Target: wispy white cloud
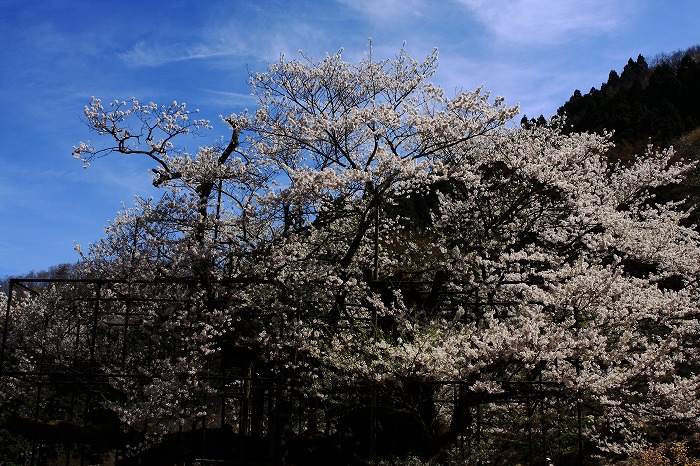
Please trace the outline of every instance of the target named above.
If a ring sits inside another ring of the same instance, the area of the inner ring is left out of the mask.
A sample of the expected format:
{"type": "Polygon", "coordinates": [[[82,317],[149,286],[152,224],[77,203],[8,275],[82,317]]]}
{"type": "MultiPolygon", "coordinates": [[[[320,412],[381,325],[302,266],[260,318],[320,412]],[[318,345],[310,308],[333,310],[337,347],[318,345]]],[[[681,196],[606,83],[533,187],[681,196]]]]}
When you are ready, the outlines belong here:
{"type": "Polygon", "coordinates": [[[608,0],[559,0],[555,1],[547,0],[455,0],[465,7],[489,30],[499,39],[511,43],[534,44],[559,44],[577,36],[606,33],[616,30],[637,5],[629,0],[621,0],[612,2],[608,0]]]}
{"type": "Polygon", "coordinates": [[[230,64],[241,60],[268,61],[279,59],[280,54],[290,55],[295,54],[306,45],[314,43],[324,46],[329,35],[320,26],[297,19],[268,17],[269,22],[253,21],[246,23],[239,17],[233,17],[214,26],[208,25],[189,43],[174,41],[163,38],[150,41],[140,40],[128,50],[118,55],[127,65],[139,67],[157,67],[168,63],[223,58],[230,64]]]}
{"type": "Polygon", "coordinates": [[[139,41],[129,50],[120,54],[119,57],[126,63],[131,66],[139,66],[154,67],[173,62],[185,61],[203,59],[240,55],[246,48],[233,42],[223,43],[201,43],[193,45],[187,45],[180,43],[156,44],[150,44],[143,41],[139,41]]]}
{"type": "Polygon", "coordinates": [[[430,4],[424,0],[385,0],[381,1],[371,0],[337,0],[342,4],[373,21],[385,23],[389,22],[394,23],[402,21],[407,17],[412,17],[417,18],[424,17],[429,10],[430,4]]]}
{"type": "Polygon", "coordinates": [[[210,97],[205,97],[202,101],[206,104],[210,104],[217,107],[236,108],[250,106],[255,103],[254,98],[249,94],[238,92],[232,92],[207,89],[200,89],[210,97]]]}
{"type": "MultiPolygon", "coordinates": [[[[167,32],[148,39],[141,39],[119,55],[120,59],[129,66],[140,67],[157,67],[171,63],[209,60],[211,64],[224,67],[243,61],[263,62],[276,61],[281,54],[296,57],[300,49],[318,55],[327,51],[333,52],[342,45],[333,43],[345,34],[342,26],[344,19],[324,10],[312,11],[297,11],[293,8],[274,8],[251,4],[242,4],[238,10],[226,3],[213,6],[212,14],[215,18],[201,25],[199,30],[190,31],[186,39],[172,39],[175,35],[167,32]]],[[[423,0],[410,0],[418,2],[423,0]]]]}

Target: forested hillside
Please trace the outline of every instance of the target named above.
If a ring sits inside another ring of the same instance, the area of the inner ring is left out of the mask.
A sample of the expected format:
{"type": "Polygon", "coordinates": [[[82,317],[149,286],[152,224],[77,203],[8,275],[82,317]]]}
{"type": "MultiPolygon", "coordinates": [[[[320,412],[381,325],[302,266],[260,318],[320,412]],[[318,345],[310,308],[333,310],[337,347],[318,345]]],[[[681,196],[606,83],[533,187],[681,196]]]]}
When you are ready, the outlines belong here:
{"type": "Polygon", "coordinates": [[[622,158],[632,149],[637,152],[649,142],[656,145],[665,146],[677,143],[682,135],[690,133],[700,125],[700,46],[696,46],[670,55],[662,54],[656,57],[648,64],[643,56],[639,55],[635,61],[630,58],[620,74],[612,69],[607,80],[599,89],[593,88],[585,95],[577,89],[572,96],[558,111],[559,115],[567,114],[567,126],[571,132],[591,131],[600,133],[606,130],[614,130],[613,140],[618,146],[617,152],[622,158]]]}

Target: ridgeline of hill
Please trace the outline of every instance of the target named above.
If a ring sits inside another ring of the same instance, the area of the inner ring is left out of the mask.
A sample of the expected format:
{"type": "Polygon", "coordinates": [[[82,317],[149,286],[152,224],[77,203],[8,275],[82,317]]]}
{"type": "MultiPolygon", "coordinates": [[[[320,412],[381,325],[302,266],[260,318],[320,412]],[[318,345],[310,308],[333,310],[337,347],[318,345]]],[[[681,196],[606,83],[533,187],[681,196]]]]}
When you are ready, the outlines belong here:
{"type": "Polygon", "coordinates": [[[608,79],[599,89],[593,88],[585,95],[577,89],[569,100],[558,110],[558,115],[566,114],[568,130],[578,132],[584,131],[601,133],[605,130],[613,130],[616,147],[611,156],[624,161],[634,154],[642,152],[648,143],[663,147],[673,145],[682,151],[689,142],[688,137],[697,141],[699,134],[694,132],[700,127],[700,46],[695,46],[686,50],[654,56],[649,65],[641,54],[635,61],[630,58],[619,75],[615,70],[610,71],[608,79]]]}

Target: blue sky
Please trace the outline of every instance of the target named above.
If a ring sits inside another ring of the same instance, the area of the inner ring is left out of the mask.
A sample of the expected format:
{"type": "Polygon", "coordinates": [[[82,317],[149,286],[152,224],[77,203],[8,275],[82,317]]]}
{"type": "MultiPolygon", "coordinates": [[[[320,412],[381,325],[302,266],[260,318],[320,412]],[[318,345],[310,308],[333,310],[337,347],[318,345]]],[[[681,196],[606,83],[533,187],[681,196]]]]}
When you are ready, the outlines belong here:
{"type": "Polygon", "coordinates": [[[79,141],[93,138],[81,121],[83,107],[93,95],[105,101],[136,99],[161,103],[184,102],[214,122],[214,130],[191,145],[206,145],[226,132],[217,115],[253,108],[246,82],[249,71],[262,71],[282,53],[295,58],[300,50],[316,58],[343,48],[346,59],[354,62],[363,54],[371,36],[376,56],[388,59],[405,43],[410,55],[421,59],[437,46],[441,62],[433,81],[451,93],[483,86],[493,94],[506,96],[508,103],[520,103],[523,114],[552,116],[577,88],[584,92],[605,82],[611,68],[620,71],[628,59],[683,49],[700,43],[700,0],[352,0],[156,1],[0,0],[0,136],[0,276],[16,276],[78,259],[73,242],[86,247],[102,235],[104,225],[114,217],[123,204],[132,205],[134,195],[157,196],[148,177],[149,164],[141,160],[117,156],[99,159],[87,171],[70,154],[79,141]]]}

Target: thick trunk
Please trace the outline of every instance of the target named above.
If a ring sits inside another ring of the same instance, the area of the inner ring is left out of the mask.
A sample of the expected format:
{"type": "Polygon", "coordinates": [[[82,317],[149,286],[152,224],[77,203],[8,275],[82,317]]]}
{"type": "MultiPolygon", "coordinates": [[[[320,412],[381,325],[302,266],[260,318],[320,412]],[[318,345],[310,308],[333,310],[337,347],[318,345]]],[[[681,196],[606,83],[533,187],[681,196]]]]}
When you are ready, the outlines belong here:
{"type": "Polygon", "coordinates": [[[472,424],[473,420],[471,409],[478,401],[478,395],[468,389],[468,385],[462,385],[460,388],[458,398],[453,411],[449,428],[439,436],[435,440],[428,448],[426,456],[428,458],[434,457],[447,447],[457,441],[460,435],[472,424]]]}

